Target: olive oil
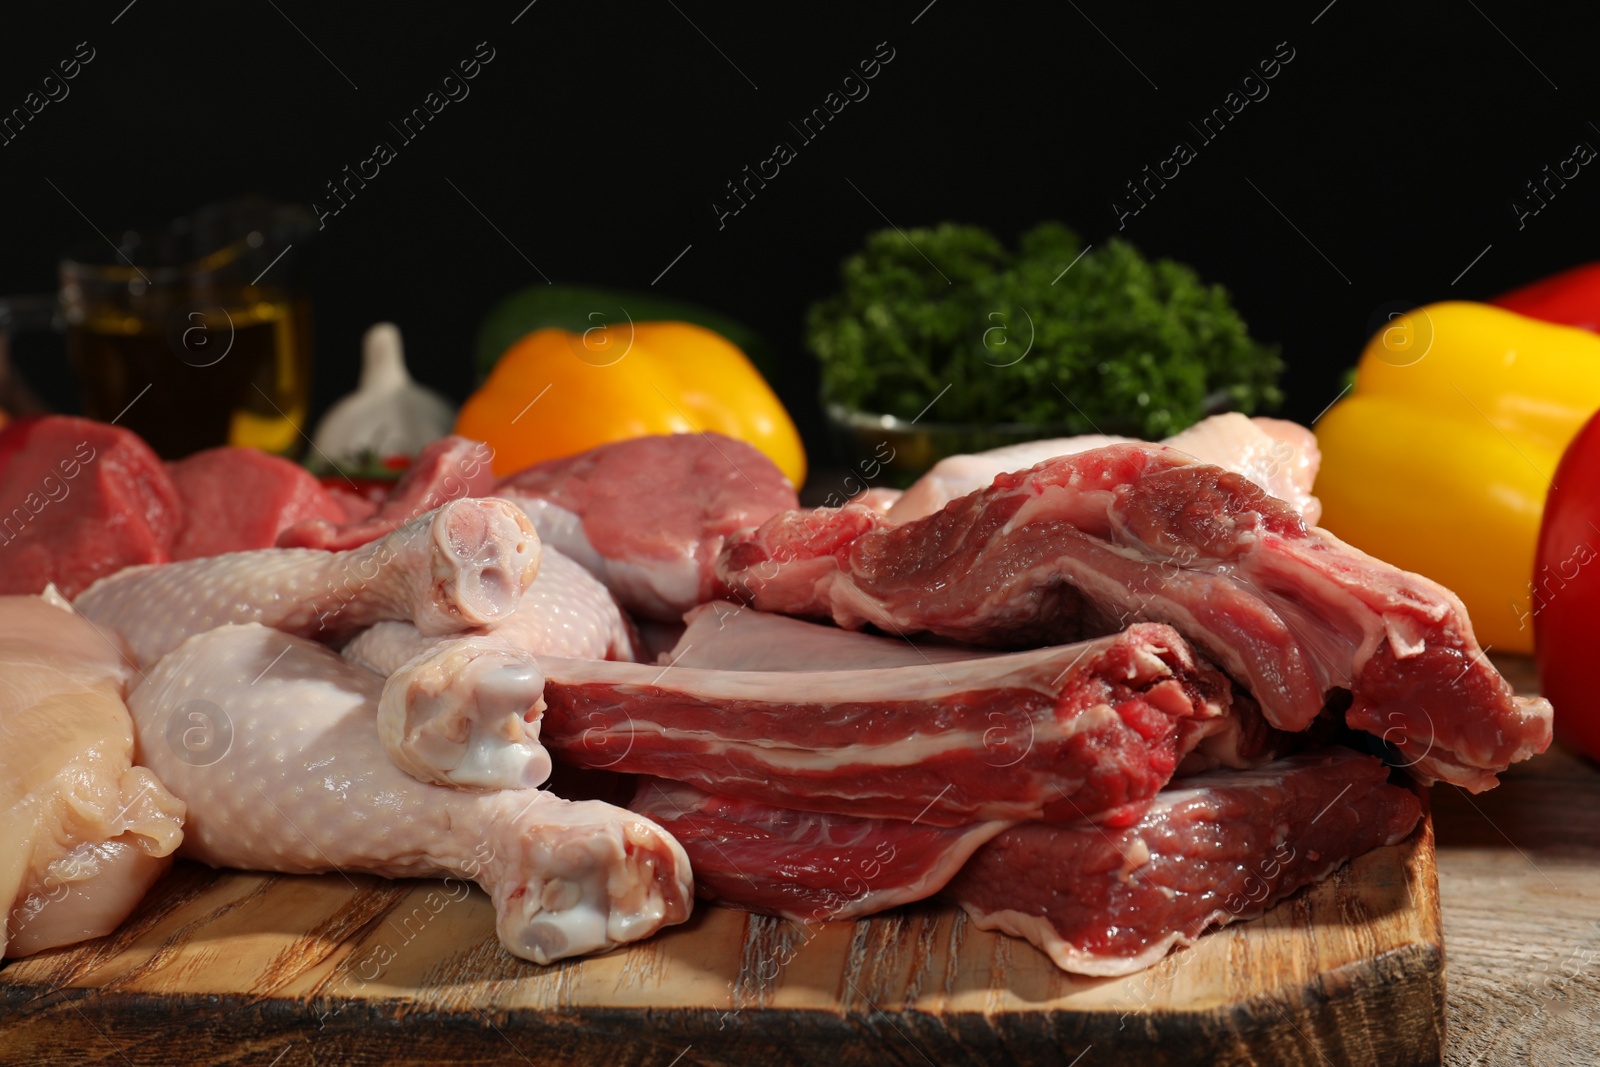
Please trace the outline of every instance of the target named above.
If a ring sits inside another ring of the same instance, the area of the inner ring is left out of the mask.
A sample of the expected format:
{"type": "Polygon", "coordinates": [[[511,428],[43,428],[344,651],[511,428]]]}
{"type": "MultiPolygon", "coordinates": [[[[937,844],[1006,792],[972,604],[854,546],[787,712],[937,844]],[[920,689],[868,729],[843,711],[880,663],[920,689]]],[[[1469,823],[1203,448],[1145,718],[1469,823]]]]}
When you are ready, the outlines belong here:
{"type": "Polygon", "coordinates": [[[165,297],[159,287],[130,306],[90,305],[68,319],[68,351],[84,390],[86,415],[133,429],[163,458],[174,459],[223,442],[291,456],[299,452],[308,403],[311,360],[309,309],[306,301],[275,290],[245,286],[229,290],[191,291],[187,302],[165,297]]]}

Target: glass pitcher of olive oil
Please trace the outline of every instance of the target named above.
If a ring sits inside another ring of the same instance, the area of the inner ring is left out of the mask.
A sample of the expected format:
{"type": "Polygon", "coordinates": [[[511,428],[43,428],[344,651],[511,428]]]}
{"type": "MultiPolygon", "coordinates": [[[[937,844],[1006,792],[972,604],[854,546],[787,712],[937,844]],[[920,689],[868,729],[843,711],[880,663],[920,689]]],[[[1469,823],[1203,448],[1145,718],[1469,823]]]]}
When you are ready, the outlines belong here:
{"type": "Polygon", "coordinates": [[[82,387],[85,415],[129,428],[144,438],[161,457],[171,459],[220,444],[251,446],[282,455],[299,453],[309,400],[312,353],[309,304],[299,274],[302,252],[315,230],[314,216],[302,208],[249,199],[209,206],[158,231],[124,233],[119,241],[74,249],[60,262],[60,293],[54,323],[66,329],[68,355],[82,387]]]}

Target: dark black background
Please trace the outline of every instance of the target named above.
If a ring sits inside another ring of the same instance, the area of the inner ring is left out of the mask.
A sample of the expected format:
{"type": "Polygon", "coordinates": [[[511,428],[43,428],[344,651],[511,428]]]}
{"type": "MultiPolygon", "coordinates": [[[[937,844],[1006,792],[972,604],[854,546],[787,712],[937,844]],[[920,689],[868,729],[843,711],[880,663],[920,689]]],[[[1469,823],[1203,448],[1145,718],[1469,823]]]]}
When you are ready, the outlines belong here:
{"type": "MultiPolygon", "coordinates": [[[[1585,140],[1600,147],[1592,32],[1575,11],[1481,0],[1399,3],[1347,0],[1265,5],[982,4],[967,0],[860,5],[753,5],[662,0],[627,4],[545,0],[403,6],[256,0],[219,4],[101,0],[8,14],[0,43],[0,110],[10,110],[85,39],[96,59],[0,155],[4,245],[0,293],[49,289],[60,251],[95,235],[70,200],[103,231],[160,222],[211,201],[251,192],[309,204],[346,164],[353,166],[481,40],[496,51],[464,101],[452,104],[318,235],[311,263],[320,409],[353,386],[361,331],[377,319],[400,323],[416,376],[459,400],[470,390],[472,337],[483,312],[500,296],[540,277],[643,289],[692,244],[655,288],[741,317],[786,355],[781,392],[816,443],[816,372],[800,341],[806,305],[835,288],[837,262],[887,217],[903,229],[947,219],[985,224],[1008,242],[1040,218],[1062,218],[1095,243],[1116,231],[1111,200],[1247,74],[1286,41],[1296,58],[1123,232],[1148,253],[1177,258],[1230,287],[1256,336],[1283,346],[1289,414],[1308,421],[1334,398],[1379,309],[1394,302],[1483,297],[1594,256],[1600,175],[1587,168],[1520,231],[1510,206],[1520,184],[1585,140]],[[896,52],[863,101],[852,104],[721,231],[710,205],[726,181],[756,162],[883,40],[896,52]]],[[[73,403],[58,340],[23,345],[26,371],[57,404],[73,403]]]]}

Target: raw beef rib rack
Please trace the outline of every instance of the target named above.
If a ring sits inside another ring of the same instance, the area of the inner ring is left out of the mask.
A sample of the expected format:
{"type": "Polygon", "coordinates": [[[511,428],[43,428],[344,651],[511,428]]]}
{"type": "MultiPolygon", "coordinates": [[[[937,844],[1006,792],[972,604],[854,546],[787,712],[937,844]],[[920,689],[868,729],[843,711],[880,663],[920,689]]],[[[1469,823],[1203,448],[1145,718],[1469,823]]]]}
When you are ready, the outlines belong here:
{"type": "Polygon", "coordinates": [[[734,594],[758,609],[828,619],[853,630],[873,624],[895,634],[930,633],[956,641],[1012,647],[1118,630],[1136,619],[1168,622],[1254,696],[1271,725],[1290,732],[1306,729],[1336,690],[1351,692],[1347,723],[1391,742],[1419,781],[1445,780],[1474,791],[1492,787],[1500,770],[1549,746],[1552,709],[1542,698],[1517,698],[1480,650],[1459,599],[1432,581],[1385,564],[1342,543],[1245,478],[1160,445],[1120,444],[1045,461],[1028,470],[1012,473],[924,518],[899,525],[863,507],[786,512],[729,539],[717,567],[734,594]]]}
{"type": "Polygon", "coordinates": [[[1085,643],[940,663],[857,670],[778,672],[709,669],[539,657],[546,680],[542,740],[574,765],[671,778],[723,795],[808,810],[911,819],[942,827],[995,819],[1076,818],[1089,813],[1110,820],[1134,818],[1185,757],[1210,735],[1235,733],[1229,682],[1200,661],[1170,626],[1140,623],[1124,632],[1085,643]]]}

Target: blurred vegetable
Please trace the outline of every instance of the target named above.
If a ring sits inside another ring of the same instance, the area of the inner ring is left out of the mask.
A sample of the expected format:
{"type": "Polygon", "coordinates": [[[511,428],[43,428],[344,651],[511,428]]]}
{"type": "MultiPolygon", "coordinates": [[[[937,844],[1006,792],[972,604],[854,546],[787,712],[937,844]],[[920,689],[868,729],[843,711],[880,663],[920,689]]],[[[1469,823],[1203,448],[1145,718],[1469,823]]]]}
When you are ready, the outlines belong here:
{"type": "Polygon", "coordinates": [[[1466,604],[1480,642],[1501,651],[1532,652],[1530,582],[1544,498],[1564,447],[1600,405],[1600,337],[1482,304],[1453,302],[1430,305],[1394,319],[1370,340],[1358,365],[1354,393],[1337,403],[1315,427],[1323,461],[1314,490],[1323,502],[1323,524],[1342,539],[1395,565],[1427,575],[1456,592],[1466,604]]]}
{"type": "Polygon", "coordinates": [[[1573,268],[1501,295],[1493,300],[1493,304],[1531,317],[1581,328],[1593,332],[1600,332],[1600,263],[1592,263],[1573,268]]]}
{"type": "Polygon", "coordinates": [[[735,345],[711,330],[688,323],[664,322],[592,328],[581,333],[545,328],[523,338],[505,354],[486,383],[463,405],[455,432],[487,442],[493,449],[495,474],[506,475],[543,460],[574,454],[602,444],[642,435],[712,430],[743,440],[767,454],[798,488],[807,470],[801,440],[789,416],[757,370],[735,345]]]}
{"type": "Polygon", "coordinates": [[[1580,431],[1561,459],[1543,516],[1532,588],[1532,615],[1536,637],[1541,692],[1552,701],[1556,734],[1595,759],[1600,759],[1600,691],[1595,688],[1593,673],[1595,639],[1600,611],[1600,566],[1594,565],[1600,554],[1600,419],[1598,415],[1580,431]]]}
{"type": "Polygon", "coordinates": [[[353,476],[375,465],[392,471],[397,466],[392,460],[414,458],[425,446],[450,432],[455,410],[442,396],[417,384],[407,371],[399,329],[391,323],[378,323],[368,329],[363,338],[363,364],[357,391],[336,402],[319,423],[313,437],[315,447],[307,465],[321,474],[331,466],[353,476]]]}
{"type": "Polygon", "coordinates": [[[933,229],[878,231],[841,266],[842,292],[811,307],[808,342],[822,363],[824,399],[852,409],[912,418],[938,397],[929,420],[942,423],[1029,423],[1086,432],[1129,432],[1159,439],[1201,418],[1209,396],[1223,391],[1233,407],[1248,412],[1280,403],[1277,381],[1282,365],[1274,349],[1253,342],[1223,287],[1203,284],[1192,269],[1169,260],[1147,261],[1132,245],[1115,238],[1085,254],[1075,233],[1058,223],[1043,223],[1024,236],[1014,256],[984,229],[947,223],[933,229]]]}
{"type": "Polygon", "coordinates": [[[775,380],[776,362],[764,342],[752,330],[733,320],[698,305],[630,291],[551,285],[532,285],[501,300],[490,311],[479,327],[476,350],[477,381],[485,381],[504,352],[529,333],[546,328],[557,328],[579,333],[605,325],[626,329],[628,324],[671,321],[697,324],[718,333],[744,352],[769,382],[775,380]]]}

